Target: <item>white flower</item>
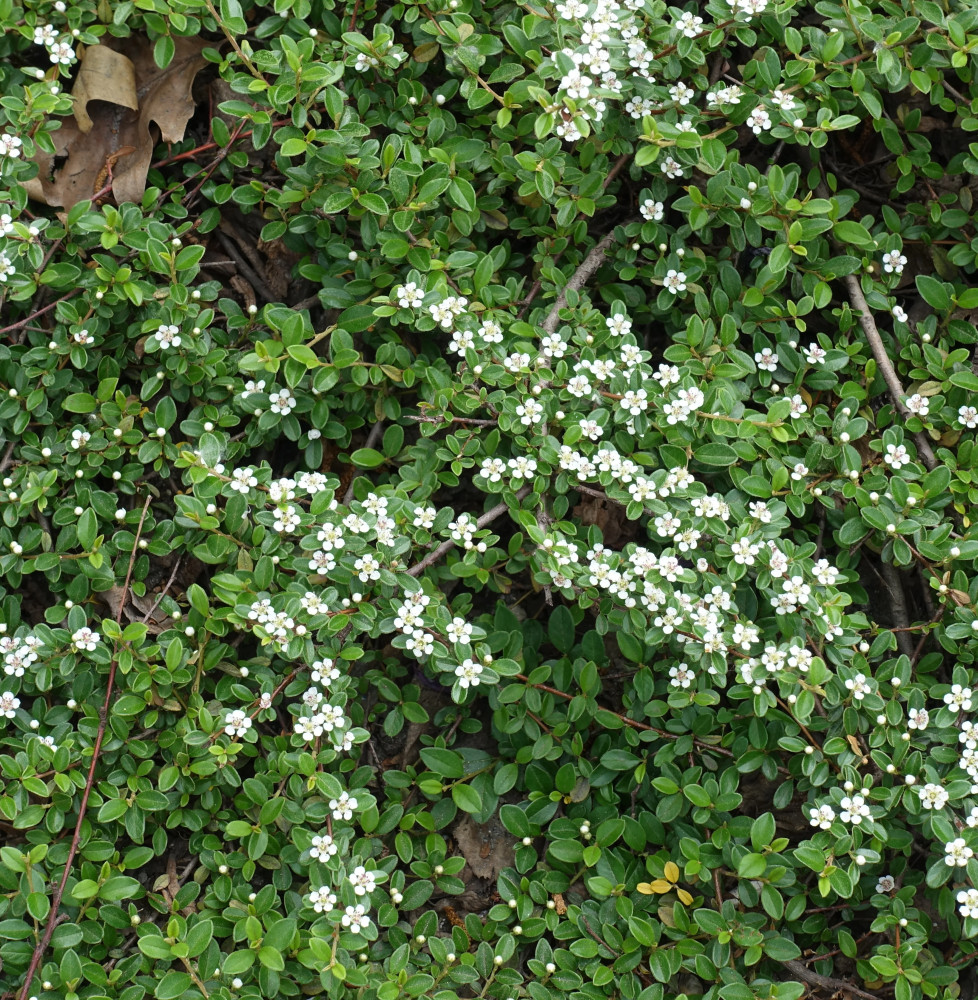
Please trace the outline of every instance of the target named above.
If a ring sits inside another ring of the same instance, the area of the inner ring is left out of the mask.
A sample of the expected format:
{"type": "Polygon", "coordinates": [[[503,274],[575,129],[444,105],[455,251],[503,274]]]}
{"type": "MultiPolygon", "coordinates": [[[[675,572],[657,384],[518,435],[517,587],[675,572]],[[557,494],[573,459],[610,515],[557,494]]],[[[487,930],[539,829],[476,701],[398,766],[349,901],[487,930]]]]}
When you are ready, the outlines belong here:
{"type": "Polygon", "coordinates": [[[297,406],[298,401],[289,389],[284,388],[270,394],[269,398],[271,411],[282,415],[288,415],[297,406]]]}
{"type": "Polygon", "coordinates": [[[955,710],[964,711],[970,711],[972,706],[972,690],[967,687],[963,687],[957,683],[951,686],[951,691],[945,694],[943,699],[945,704],[955,710]]]}
{"type": "Polygon", "coordinates": [[[15,268],[9,258],[4,253],[0,253],[0,282],[6,282],[9,276],[16,273],[15,268]]]}
{"type": "Polygon", "coordinates": [[[843,810],[840,814],[840,819],[844,822],[850,822],[854,825],[860,825],[864,818],[870,817],[871,814],[869,805],[867,804],[863,795],[859,794],[852,796],[846,796],[841,799],[841,803],[843,810]]]}
{"type": "Polygon", "coordinates": [[[506,471],[507,467],[505,461],[499,458],[489,458],[483,460],[480,472],[489,482],[499,482],[506,471]]]}
{"type": "Polygon", "coordinates": [[[662,202],[647,197],[642,203],[639,210],[641,214],[646,220],[653,221],[661,221],[664,215],[664,207],[662,202]]]}
{"type": "Polygon", "coordinates": [[[682,106],[688,105],[690,101],[695,95],[696,91],[681,81],[677,81],[677,83],[669,87],[669,93],[672,100],[682,106]]]}
{"type": "Polygon", "coordinates": [[[899,445],[887,444],[883,458],[886,463],[894,470],[898,470],[904,466],[910,463],[910,457],[906,447],[902,444],[899,445]]]}
{"type": "Polygon", "coordinates": [[[424,297],[424,291],[420,289],[415,282],[409,282],[405,284],[396,286],[392,291],[391,296],[398,301],[398,305],[402,308],[415,308],[422,304],[424,297]]]}
{"type": "Polygon", "coordinates": [[[660,164],[660,169],[668,179],[673,179],[684,176],[682,166],[671,156],[667,156],[664,161],[660,164]]]}
{"type": "Polygon", "coordinates": [[[747,127],[750,127],[755,135],[759,135],[762,131],[769,130],[772,126],[772,121],[770,115],[766,109],[761,106],[756,106],[746,120],[747,127]]]}
{"type": "Polygon", "coordinates": [[[514,479],[528,479],[533,477],[537,470],[537,463],[534,459],[523,456],[509,459],[507,464],[514,479]]]}
{"type": "Polygon", "coordinates": [[[619,336],[627,334],[631,331],[632,325],[631,319],[626,315],[620,314],[616,314],[607,318],[605,322],[607,328],[613,336],[619,336]]]}
{"type": "Polygon", "coordinates": [[[516,414],[520,417],[520,421],[523,426],[530,426],[541,422],[543,418],[544,407],[539,402],[532,398],[528,398],[516,406],[516,414]]]}
{"type": "Polygon", "coordinates": [[[910,708],[909,712],[908,729],[913,730],[922,731],[927,728],[929,721],[929,712],[925,709],[910,708]]]}
{"type": "Polygon", "coordinates": [[[808,475],[809,471],[808,467],[802,462],[796,462],[792,468],[790,475],[792,480],[799,481],[805,476],[808,475]]]}
{"type": "Polygon", "coordinates": [[[266,384],[264,380],[254,381],[253,379],[246,382],[244,389],[241,393],[241,398],[244,399],[253,393],[259,393],[263,392],[266,384]]]}
{"type": "Polygon", "coordinates": [[[908,262],[906,256],[902,255],[899,250],[893,250],[884,254],[882,259],[884,272],[889,273],[901,274],[904,267],[908,262]]]}
{"type": "Polygon", "coordinates": [[[568,392],[579,399],[591,393],[591,384],[587,377],[581,374],[572,377],[568,382],[566,387],[568,392]]]}
{"type": "Polygon", "coordinates": [[[809,808],[810,824],[823,830],[829,830],[836,815],[834,809],[828,804],[824,804],[810,809],[809,808]]]}
{"type": "Polygon", "coordinates": [[[231,474],[231,481],[229,485],[231,489],[242,494],[248,493],[249,489],[257,486],[258,482],[257,478],[253,475],[253,469],[248,467],[233,470],[231,474]]]}
{"type": "Polygon", "coordinates": [[[792,95],[777,88],[769,97],[770,103],[784,111],[791,111],[797,106],[792,95]]]}
{"type": "Polygon", "coordinates": [[[755,353],[754,359],[759,369],[770,372],[775,371],[779,361],[778,355],[769,348],[765,347],[759,352],[755,353]]]}
{"type": "Polygon", "coordinates": [[[554,333],[546,336],[541,340],[541,347],[545,356],[559,359],[564,356],[566,349],[566,344],[559,334],[554,333]]]}
{"type": "Polygon", "coordinates": [[[354,906],[347,906],[342,917],[342,924],[346,927],[353,933],[360,934],[362,930],[370,925],[371,921],[367,914],[366,908],[361,903],[354,906]]]}
{"type": "Polygon", "coordinates": [[[434,648],[433,643],[429,636],[421,629],[413,629],[410,636],[405,640],[405,648],[417,658],[419,659],[423,656],[432,654],[434,648]]]}
{"type": "Polygon", "coordinates": [[[301,522],[300,514],[294,506],[288,505],[283,509],[279,509],[276,514],[273,526],[275,531],[279,533],[293,533],[295,529],[301,522]]]}
{"type": "Polygon", "coordinates": [[[23,143],[21,137],[8,133],[0,133],[0,157],[6,156],[12,158],[16,158],[20,157],[23,143]]]}
{"type": "Polygon", "coordinates": [[[332,837],[327,832],[321,834],[313,837],[310,849],[310,855],[313,859],[325,862],[330,857],[336,855],[338,848],[332,837]]]}
{"type": "Polygon", "coordinates": [[[809,365],[824,364],[827,355],[827,351],[817,344],[813,344],[803,349],[806,361],[809,365]]]}
{"type": "Polygon", "coordinates": [[[959,904],[958,911],[960,915],[966,918],[978,918],[978,889],[971,888],[957,892],[956,899],[959,904]]]}
{"type": "Polygon", "coordinates": [[[927,398],[918,393],[916,393],[906,398],[905,402],[907,407],[915,415],[923,417],[929,415],[929,402],[927,398]]]}
{"type": "Polygon", "coordinates": [[[72,638],[73,643],[78,650],[90,651],[94,651],[101,637],[89,627],[85,626],[73,633],[72,638]]]}
{"type": "Polygon", "coordinates": [[[458,679],[459,686],[463,689],[480,686],[480,676],[483,672],[483,668],[481,664],[477,663],[468,657],[459,665],[455,669],[455,674],[458,679]]]}
{"type": "Polygon", "coordinates": [[[703,18],[686,11],[676,21],[674,27],[688,38],[695,38],[704,22],[703,18]]]}
{"type": "Polygon", "coordinates": [[[233,737],[243,737],[252,726],[253,722],[246,712],[240,709],[227,712],[225,718],[225,733],[233,737]]]}
{"type": "Polygon", "coordinates": [[[939,810],[943,808],[949,799],[949,795],[947,791],[939,785],[932,783],[928,783],[918,789],[921,806],[926,809],[935,810],[939,810]]]}
{"type": "Polygon", "coordinates": [[[361,896],[372,893],[376,887],[376,873],[365,869],[362,865],[354,868],[352,872],[348,875],[349,882],[353,885],[355,894],[361,896]]]}
{"type": "Polygon", "coordinates": [[[687,690],[695,679],[695,672],[685,663],[680,663],[671,667],[669,671],[670,683],[674,687],[687,690]]]}
{"type": "Polygon", "coordinates": [[[34,31],[34,43],[38,45],[51,46],[55,42],[58,37],[58,30],[51,24],[47,24],[42,26],[35,26],[34,31]]]}
{"type": "Polygon", "coordinates": [[[888,874],[884,874],[879,877],[875,888],[877,893],[889,893],[893,891],[896,886],[896,882],[893,876],[888,874]]]}
{"type": "Polygon", "coordinates": [[[682,291],[686,290],[686,276],[683,272],[671,269],[666,273],[663,283],[665,288],[674,295],[682,291]]]}
{"type": "Polygon", "coordinates": [[[162,350],[167,350],[181,346],[182,339],[179,335],[179,328],[175,325],[162,325],[155,335],[158,342],[162,350]]]}
{"type": "Polygon", "coordinates": [[[907,323],[909,318],[908,315],[904,309],[898,305],[894,305],[891,311],[893,318],[898,322],[907,323]]]}
{"type": "Polygon", "coordinates": [[[978,427],[978,408],[968,405],[964,405],[959,408],[958,412],[957,421],[964,427],[971,429],[978,427]]]}
{"type": "Polygon", "coordinates": [[[468,644],[473,632],[473,627],[469,624],[459,617],[455,617],[452,621],[446,628],[446,633],[448,637],[453,643],[468,644]]]}
{"type": "Polygon", "coordinates": [[[68,42],[58,42],[51,45],[49,50],[50,61],[54,64],[69,65],[75,60],[75,51],[68,42]]]}
{"type": "Polygon", "coordinates": [[[324,887],[310,891],[305,901],[314,907],[315,912],[320,913],[327,913],[332,911],[337,904],[337,896],[333,893],[324,887]]]}
{"type": "Polygon", "coordinates": [[[950,867],[965,867],[969,859],[974,856],[974,851],[968,846],[963,838],[959,837],[945,844],[945,863],[950,867]]]}
{"type": "Polygon", "coordinates": [[[426,508],[417,508],[413,521],[413,526],[426,529],[430,529],[433,525],[437,516],[437,510],[431,506],[426,508]]]}
{"type": "Polygon", "coordinates": [[[846,679],[845,684],[846,687],[857,701],[863,700],[868,693],[872,693],[872,687],[863,673],[857,673],[854,678],[846,679]]]}
{"type": "Polygon", "coordinates": [[[338,821],[351,819],[354,811],[358,808],[358,802],[356,798],[351,798],[348,792],[344,791],[340,795],[338,799],[333,799],[329,801],[329,807],[332,811],[333,818],[338,821]]]}
{"type": "Polygon", "coordinates": [[[808,409],[807,405],[800,394],[794,394],[789,400],[790,409],[789,414],[792,418],[796,418],[806,413],[808,409]]]}

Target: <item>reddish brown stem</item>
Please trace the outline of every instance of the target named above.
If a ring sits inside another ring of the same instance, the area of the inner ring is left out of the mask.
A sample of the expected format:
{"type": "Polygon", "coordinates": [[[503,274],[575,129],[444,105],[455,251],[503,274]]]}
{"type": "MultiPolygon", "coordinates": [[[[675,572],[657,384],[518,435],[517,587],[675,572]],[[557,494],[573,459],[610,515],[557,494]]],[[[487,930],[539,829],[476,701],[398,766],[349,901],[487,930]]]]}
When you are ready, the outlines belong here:
{"type": "MultiPolygon", "coordinates": [[[[99,714],[99,723],[86,783],[80,800],[78,815],[62,877],[52,899],[50,914],[42,936],[35,949],[20,994],[20,1000],[28,1000],[33,979],[39,967],[58,921],[60,906],[75,856],[79,846],[82,827],[86,815],[89,798],[94,782],[112,698],[119,651],[119,640],[116,640],[109,671],[105,698],[99,714]]],[[[147,495],[141,514],[122,592],[128,594],[140,536],[151,499],[147,495]]],[[[116,624],[120,629],[125,602],[124,598],[120,603],[116,618],[116,624]]]]}

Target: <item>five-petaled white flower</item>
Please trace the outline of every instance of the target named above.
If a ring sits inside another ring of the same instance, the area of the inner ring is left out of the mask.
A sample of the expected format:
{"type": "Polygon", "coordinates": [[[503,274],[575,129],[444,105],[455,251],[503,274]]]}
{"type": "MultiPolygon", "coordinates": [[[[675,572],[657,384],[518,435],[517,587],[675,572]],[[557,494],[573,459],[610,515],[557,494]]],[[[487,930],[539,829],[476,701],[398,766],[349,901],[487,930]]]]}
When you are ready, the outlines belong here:
{"type": "Polygon", "coordinates": [[[945,704],[955,710],[964,711],[971,711],[973,690],[958,684],[953,684],[950,691],[944,695],[943,699],[945,704]]]}
{"type": "Polygon", "coordinates": [[[968,846],[963,838],[959,837],[945,844],[945,864],[950,867],[965,867],[969,859],[974,856],[974,851],[968,846]]]}
{"type": "Polygon", "coordinates": [[[663,281],[664,287],[670,292],[675,295],[682,291],[686,290],[686,276],[684,272],[671,269],[667,271],[663,281]]]}
{"type": "Polygon", "coordinates": [[[884,254],[882,259],[884,272],[889,273],[901,274],[904,267],[908,262],[906,256],[902,255],[899,250],[893,250],[884,254]]]}
{"type": "Polygon", "coordinates": [[[371,921],[367,913],[366,907],[361,904],[354,906],[347,906],[342,917],[342,924],[346,927],[353,933],[360,934],[362,930],[370,925],[371,921]]]}
{"type": "Polygon", "coordinates": [[[233,737],[243,737],[253,724],[252,719],[242,710],[239,709],[228,712],[225,717],[225,733],[233,737]]]}
{"type": "Polygon", "coordinates": [[[943,809],[949,799],[949,793],[939,785],[934,783],[927,783],[918,790],[919,797],[921,806],[926,809],[935,810],[943,809]]]}
{"type": "Polygon", "coordinates": [[[74,632],[72,636],[72,641],[77,650],[94,651],[101,637],[89,627],[85,626],[74,632]]]}

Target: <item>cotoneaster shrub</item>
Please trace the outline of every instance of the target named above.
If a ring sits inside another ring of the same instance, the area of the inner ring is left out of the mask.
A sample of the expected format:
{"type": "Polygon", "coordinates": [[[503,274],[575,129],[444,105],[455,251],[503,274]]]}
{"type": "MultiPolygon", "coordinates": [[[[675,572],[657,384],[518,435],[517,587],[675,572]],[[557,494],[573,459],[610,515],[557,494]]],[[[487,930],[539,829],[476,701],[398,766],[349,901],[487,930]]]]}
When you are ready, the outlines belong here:
{"type": "Polygon", "coordinates": [[[10,996],[48,998],[355,997],[793,1000],[835,992],[910,1000],[973,996],[978,907],[977,581],[974,328],[977,11],[966,3],[709,2],[415,3],[168,0],[110,4],[0,1],[0,355],[2,655],[0,694],[0,982],[10,996]],[[52,152],[82,48],[129,36],[148,39],[162,68],[180,36],[210,39],[191,138],[157,150],[142,205],[87,199],[62,212],[27,199],[35,150],[52,152]],[[262,246],[291,257],[290,295],[254,303],[212,272],[206,254],[226,217],[260,220],[262,246]]]}

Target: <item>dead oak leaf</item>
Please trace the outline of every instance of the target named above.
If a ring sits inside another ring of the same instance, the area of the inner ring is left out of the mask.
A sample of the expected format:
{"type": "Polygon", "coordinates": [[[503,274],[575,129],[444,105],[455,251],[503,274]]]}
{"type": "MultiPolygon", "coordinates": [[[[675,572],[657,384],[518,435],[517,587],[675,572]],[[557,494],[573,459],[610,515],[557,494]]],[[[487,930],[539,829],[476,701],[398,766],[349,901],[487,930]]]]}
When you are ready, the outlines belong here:
{"type": "Polygon", "coordinates": [[[75,101],[74,117],[62,119],[62,127],[51,135],[56,154],[38,151],[33,160],[39,164],[39,175],[25,184],[29,197],[66,210],[102,190],[111,166],[113,194],[117,203],[141,201],[158,133],[163,142],[180,142],[195,108],[191,93],[194,78],[206,62],[201,52],[212,43],[200,38],[174,38],[175,54],[167,68],[159,69],[153,57],[153,45],[143,38],[112,39],[84,51],[72,96],[75,101]]]}

